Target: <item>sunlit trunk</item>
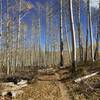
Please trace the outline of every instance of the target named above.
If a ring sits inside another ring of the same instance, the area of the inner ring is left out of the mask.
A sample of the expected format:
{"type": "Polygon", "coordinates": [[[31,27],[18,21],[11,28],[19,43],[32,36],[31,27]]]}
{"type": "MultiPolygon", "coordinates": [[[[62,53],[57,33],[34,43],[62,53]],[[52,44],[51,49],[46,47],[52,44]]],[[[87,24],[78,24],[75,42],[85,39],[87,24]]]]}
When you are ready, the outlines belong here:
{"type": "Polygon", "coordinates": [[[93,38],[92,25],[91,15],[91,11],[90,0],[88,0],[88,4],[89,12],[88,10],[89,14],[89,25],[90,35],[90,39],[91,51],[91,58],[93,62],[94,60],[94,53],[93,42],[93,38]]]}
{"type": "Polygon", "coordinates": [[[75,73],[76,67],[76,42],[75,33],[74,22],[73,13],[72,0],[69,0],[69,5],[70,19],[71,30],[72,36],[72,66],[73,64],[72,72],[75,73]]]}

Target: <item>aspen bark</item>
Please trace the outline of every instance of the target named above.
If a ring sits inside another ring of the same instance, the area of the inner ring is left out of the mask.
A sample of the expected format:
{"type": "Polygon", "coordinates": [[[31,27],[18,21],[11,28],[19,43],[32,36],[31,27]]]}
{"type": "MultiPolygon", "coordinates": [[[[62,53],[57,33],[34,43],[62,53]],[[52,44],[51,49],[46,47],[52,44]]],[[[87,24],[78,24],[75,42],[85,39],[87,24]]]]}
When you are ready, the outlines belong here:
{"type": "Polygon", "coordinates": [[[73,11],[72,4],[72,0],[69,0],[69,8],[70,18],[70,22],[72,35],[72,62],[73,68],[72,69],[72,73],[75,73],[76,67],[76,42],[75,31],[74,24],[73,11]]]}
{"type": "Polygon", "coordinates": [[[79,44],[79,49],[80,61],[83,61],[83,49],[81,36],[81,28],[80,15],[80,0],[78,0],[78,32],[79,44]]]}
{"type": "Polygon", "coordinates": [[[94,60],[94,53],[93,42],[93,38],[92,25],[91,15],[91,11],[90,0],[88,0],[88,4],[89,12],[88,10],[89,14],[89,25],[90,35],[90,39],[91,51],[91,58],[93,62],[94,60]]]}
{"type": "Polygon", "coordinates": [[[96,47],[94,57],[95,60],[97,60],[99,56],[99,45],[100,33],[100,0],[99,1],[99,16],[97,24],[97,30],[96,43],[96,47]]]}

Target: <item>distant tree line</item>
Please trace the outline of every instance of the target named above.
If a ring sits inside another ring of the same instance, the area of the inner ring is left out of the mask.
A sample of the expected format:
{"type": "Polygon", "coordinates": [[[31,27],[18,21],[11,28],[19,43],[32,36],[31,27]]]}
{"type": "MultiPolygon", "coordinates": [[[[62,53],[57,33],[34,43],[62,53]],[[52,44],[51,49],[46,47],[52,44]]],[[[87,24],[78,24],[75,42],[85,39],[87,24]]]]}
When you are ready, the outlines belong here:
{"type": "Polygon", "coordinates": [[[36,66],[41,67],[58,66],[63,67],[63,66],[72,65],[72,70],[73,74],[75,72],[77,67],[77,63],[82,62],[92,61],[93,62],[100,59],[100,0],[98,0],[98,2],[99,8],[95,8],[91,7],[91,0],[58,0],[52,1],[45,0],[47,1],[43,4],[37,2],[34,4],[30,2],[23,0],[0,0],[0,65],[1,69],[5,69],[7,74],[13,73],[18,69],[22,68],[23,69],[32,67],[36,66]],[[31,19],[30,25],[26,20],[31,19]],[[28,19],[24,18],[29,15],[28,19]],[[2,5],[5,4],[5,7],[2,5]],[[32,13],[31,15],[28,13],[32,13]]]}

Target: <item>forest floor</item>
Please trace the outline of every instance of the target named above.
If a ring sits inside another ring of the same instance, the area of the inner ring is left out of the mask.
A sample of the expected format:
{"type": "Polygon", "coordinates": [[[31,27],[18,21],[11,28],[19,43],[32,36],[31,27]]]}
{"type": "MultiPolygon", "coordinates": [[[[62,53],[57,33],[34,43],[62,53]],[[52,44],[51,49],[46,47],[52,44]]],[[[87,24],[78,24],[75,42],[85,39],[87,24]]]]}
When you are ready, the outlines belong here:
{"type": "MultiPolygon", "coordinates": [[[[0,94],[1,94],[6,91],[5,90],[6,88],[7,92],[12,91],[10,92],[15,92],[16,94],[16,90],[17,91],[17,95],[11,100],[70,100],[68,93],[67,95],[67,90],[64,83],[63,83],[57,79],[58,75],[57,77],[53,72],[52,74],[49,70],[50,73],[48,75],[48,72],[44,74],[42,72],[39,76],[38,74],[38,81],[37,79],[34,83],[34,81],[30,83],[26,86],[17,90],[15,85],[13,89],[13,85],[12,83],[8,83],[12,85],[9,85],[11,86],[3,84],[3,86],[1,82],[0,86],[0,94]]],[[[4,96],[3,98],[2,94],[0,100],[5,100],[7,99],[3,99],[8,97],[4,96]]],[[[6,100],[10,100],[12,99],[8,99],[6,100]]]]}
{"type": "MultiPolygon", "coordinates": [[[[61,69],[57,71],[56,72],[55,74],[51,73],[50,72],[48,76],[46,73],[46,75],[42,73],[39,77],[38,75],[38,80],[29,84],[25,87],[21,88],[22,94],[19,90],[19,93],[11,100],[100,100],[100,73],[92,77],[86,79],[76,84],[74,80],[80,77],[92,74],[93,73],[98,71],[99,73],[100,71],[100,62],[96,62],[93,64],[90,62],[89,62],[85,64],[81,64],[77,66],[77,78],[73,79],[71,79],[70,74],[69,75],[70,69],[69,71],[65,70],[70,68],[61,69]]],[[[0,84],[0,94],[5,87],[0,84]]],[[[4,100],[5,99],[1,99],[0,97],[0,100],[4,100]]],[[[10,100],[12,99],[7,99],[10,100]]]]}
{"type": "MultiPolygon", "coordinates": [[[[37,82],[30,84],[29,85],[25,87],[20,89],[18,92],[20,92],[16,95],[17,96],[12,99],[13,100],[69,100],[68,96],[66,94],[66,89],[65,89],[63,84],[61,82],[49,81],[37,81],[37,82]],[[20,91],[25,91],[21,93],[20,91]]],[[[4,100],[5,99],[1,99],[4,97],[0,98],[0,100],[4,100]]],[[[1,86],[2,90],[3,90],[4,87],[1,86]]],[[[8,100],[10,100],[9,98],[8,100]]]]}
{"type": "Polygon", "coordinates": [[[78,83],[75,83],[75,81],[70,79],[65,82],[66,84],[66,85],[68,92],[69,96],[70,94],[71,100],[100,100],[100,62],[96,62],[93,64],[90,62],[88,62],[88,63],[80,65],[78,67],[77,74],[78,72],[78,77],[80,77],[92,74],[92,73],[99,72],[98,74],[92,77],[86,79],[78,83]]]}

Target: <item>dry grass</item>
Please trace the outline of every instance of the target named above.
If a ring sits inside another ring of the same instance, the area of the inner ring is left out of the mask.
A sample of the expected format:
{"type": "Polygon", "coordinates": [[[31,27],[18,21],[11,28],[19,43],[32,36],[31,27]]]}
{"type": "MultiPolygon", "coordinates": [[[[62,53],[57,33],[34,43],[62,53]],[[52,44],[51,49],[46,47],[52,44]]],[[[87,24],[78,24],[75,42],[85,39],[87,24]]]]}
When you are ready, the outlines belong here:
{"type": "Polygon", "coordinates": [[[39,81],[33,84],[30,84],[28,87],[21,89],[25,92],[21,95],[18,95],[16,99],[14,100],[62,100],[60,99],[61,95],[59,88],[55,83],[56,82],[45,81],[41,81],[43,82],[39,81]]]}
{"type": "MultiPolygon", "coordinates": [[[[71,80],[67,80],[66,84],[67,88],[68,91],[72,99],[73,100],[100,100],[100,74],[97,75],[87,79],[82,82],[78,83],[76,83],[71,80]],[[91,89],[92,87],[93,89],[93,90],[91,89]]],[[[100,62],[96,62],[93,64],[90,62],[88,62],[85,64],[78,65],[78,77],[79,77],[93,73],[93,72],[100,71],[100,62]]]]}

